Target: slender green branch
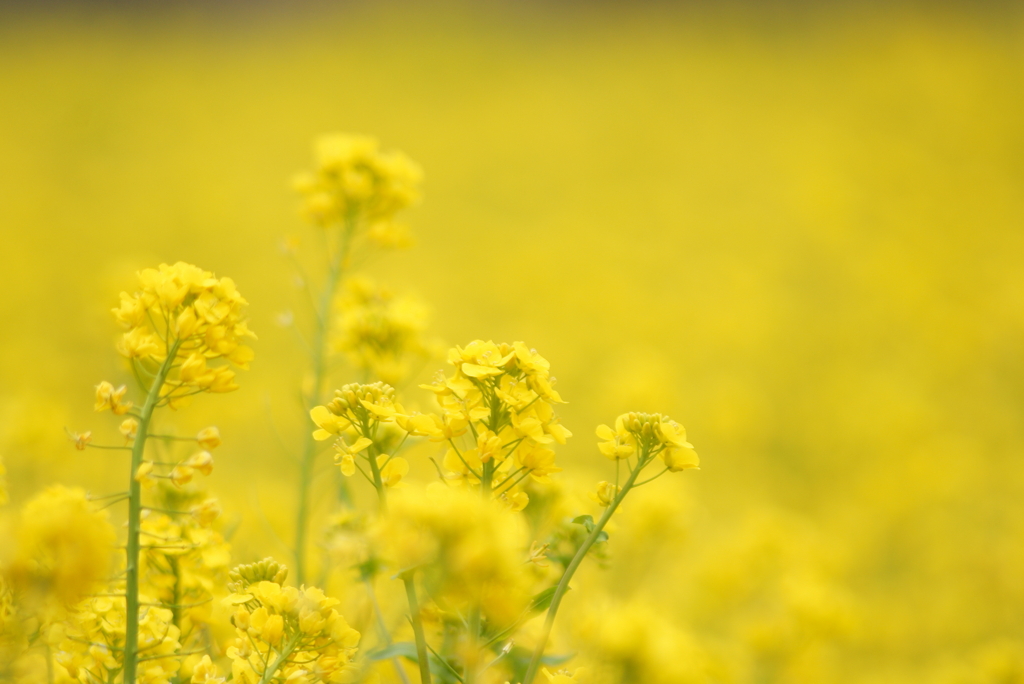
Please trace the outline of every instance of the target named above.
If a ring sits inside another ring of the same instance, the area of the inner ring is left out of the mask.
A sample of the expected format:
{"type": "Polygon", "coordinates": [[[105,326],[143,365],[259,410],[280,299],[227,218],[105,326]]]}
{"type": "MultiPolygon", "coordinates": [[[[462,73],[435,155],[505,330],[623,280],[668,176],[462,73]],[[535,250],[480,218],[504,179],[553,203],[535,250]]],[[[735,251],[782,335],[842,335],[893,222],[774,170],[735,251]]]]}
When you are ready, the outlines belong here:
{"type": "MultiPolygon", "coordinates": [[[[306,411],[318,404],[322,397],[327,374],[326,351],[331,306],[348,258],[355,226],[355,217],[349,216],[344,222],[339,244],[330,261],[326,283],[316,313],[316,325],[310,352],[312,357],[313,382],[307,401],[306,411]]],[[[309,491],[311,484],[317,450],[315,441],[312,436],[312,430],[306,429],[300,475],[295,541],[296,581],[301,585],[306,579],[306,553],[310,508],[309,491]]]]}
{"type": "MultiPolygon", "coordinates": [[[[371,578],[364,579],[373,609],[381,639],[385,646],[390,646],[393,642],[389,631],[385,623],[382,611],[374,590],[371,578]]],[[[403,684],[411,684],[407,674],[398,657],[396,656],[390,660],[403,684]]]]}
{"type": "Polygon", "coordinates": [[[449,673],[453,676],[460,682],[464,681],[462,676],[449,663],[446,658],[445,658],[432,647],[428,644],[426,644],[431,653],[433,654],[438,662],[445,666],[449,673]]]}
{"type": "Polygon", "coordinates": [[[431,684],[431,678],[426,641],[415,588],[413,571],[406,571],[402,576],[406,591],[417,649],[418,661],[421,677],[421,684],[431,684]]]}
{"type": "Polygon", "coordinates": [[[139,571],[141,512],[141,484],[134,476],[142,463],[149,428],[153,413],[160,399],[160,391],[176,355],[181,342],[175,342],[168,351],[167,356],[150,386],[140,415],[136,438],[132,450],[131,468],[129,476],[129,498],[126,573],[126,615],[123,682],[127,684],[135,684],[138,661],[139,591],[139,571]]]}
{"type": "Polygon", "coordinates": [[[457,455],[460,460],[470,473],[474,475],[478,479],[482,480],[482,475],[474,470],[466,461],[462,455],[461,452],[455,444],[453,440],[449,438],[449,443],[457,455]]]}
{"type": "Polygon", "coordinates": [[[381,470],[377,462],[375,445],[370,448],[370,452],[367,459],[370,465],[374,486],[377,491],[380,504],[380,509],[381,513],[386,512],[387,508],[387,500],[386,489],[384,485],[381,470]]]}
{"type": "Polygon", "coordinates": [[[275,660],[272,665],[266,667],[259,681],[259,684],[267,684],[272,681],[275,674],[286,661],[294,650],[300,639],[302,633],[297,633],[288,643],[283,650],[279,652],[278,656],[275,660]]]}
{"type": "Polygon", "coordinates": [[[558,584],[547,612],[542,635],[535,649],[522,684],[531,684],[536,676],[541,660],[552,630],[556,615],[562,599],[568,590],[570,580],[589,551],[600,535],[603,529],[632,487],[638,476],[649,461],[642,456],[621,489],[600,518],[582,544],[568,566],[558,584]]]}

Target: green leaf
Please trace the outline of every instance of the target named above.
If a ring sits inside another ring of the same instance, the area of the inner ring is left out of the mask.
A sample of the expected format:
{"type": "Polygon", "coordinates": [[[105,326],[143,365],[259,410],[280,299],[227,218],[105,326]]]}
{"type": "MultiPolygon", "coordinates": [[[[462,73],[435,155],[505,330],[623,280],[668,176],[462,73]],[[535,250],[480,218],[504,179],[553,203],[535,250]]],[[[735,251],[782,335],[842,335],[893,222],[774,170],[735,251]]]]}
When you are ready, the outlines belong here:
{"type": "Polygon", "coordinates": [[[531,601],[530,608],[530,612],[544,612],[550,605],[558,586],[556,585],[542,591],[533,596],[531,601]]]}
{"type": "Polygon", "coordinates": [[[595,525],[593,519],[591,515],[583,515],[577,517],[572,520],[573,523],[582,525],[588,533],[594,529],[595,525]]]}
{"type": "Polygon", "coordinates": [[[404,657],[418,663],[418,657],[416,644],[412,642],[396,642],[386,647],[369,652],[366,657],[372,661],[388,660],[397,657],[404,657]]]}
{"type": "Polygon", "coordinates": [[[569,661],[576,655],[574,654],[550,654],[542,657],[541,662],[546,665],[559,665],[569,661]]]}
{"type": "Polygon", "coordinates": [[[606,542],[609,538],[608,533],[602,530],[597,536],[594,543],[606,542]]]}

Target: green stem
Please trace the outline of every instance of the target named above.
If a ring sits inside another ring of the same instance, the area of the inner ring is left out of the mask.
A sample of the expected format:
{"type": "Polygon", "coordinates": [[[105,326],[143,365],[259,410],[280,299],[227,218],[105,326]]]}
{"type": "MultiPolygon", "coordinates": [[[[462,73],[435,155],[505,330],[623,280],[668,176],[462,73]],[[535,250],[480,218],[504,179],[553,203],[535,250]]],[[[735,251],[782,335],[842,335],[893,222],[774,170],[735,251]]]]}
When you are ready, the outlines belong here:
{"type": "Polygon", "coordinates": [[[175,580],[173,588],[172,617],[172,624],[179,628],[179,633],[181,630],[181,621],[182,617],[181,610],[181,574],[177,557],[173,556],[168,556],[168,562],[172,569],[175,580]]]}
{"type": "Polygon", "coordinates": [[[536,676],[543,654],[551,633],[557,612],[562,599],[567,591],[570,580],[601,533],[603,529],[632,487],[637,477],[649,461],[641,458],[618,494],[607,508],[581,546],[566,569],[557,587],[548,610],[541,639],[538,642],[522,684],[531,684],[536,676]]]}
{"type": "Polygon", "coordinates": [[[481,609],[478,601],[470,614],[468,629],[471,645],[470,658],[472,659],[466,662],[464,672],[464,682],[467,684],[474,684],[477,672],[477,663],[480,647],[479,638],[481,623],[481,609]]]}
{"type": "Polygon", "coordinates": [[[419,609],[414,580],[414,571],[408,571],[401,576],[405,585],[417,650],[417,655],[421,678],[421,684],[431,684],[431,676],[426,641],[419,609]]]}
{"type": "MultiPolygon", "coordinates": [[[[355,224],[354,216],[345,220],[339,246],[329,265],[327,280],[316,313],[316,325],[311,352],[313,367],[313,384],[306,410],[318,405],[321,400],[327,375],[326,350],[331,305],[345,267],[351,244],[351,239],[355,224]]],[[[310,429],[306,429],[300,474],[295,543],[296,582],[301,585],[306,580],[306,552],[310,506],[309,491],[313,475],[317,446],[310,429]]]]}
{"type": "Polygon", "coordinates": [[[134,476],[142,463],[149,426],[155,409],[160,399],[160,391],[176,356],[181,342],[177,341],[168,351],[168,355],[152,382],[140,415],[136,438],[132,450],[129,490],[127,556],[126,561],[126,632],[125,636],[123,682],[127,684],[135,684],[138,659],[139,583],[140,532],[141,526],[141,484],[134,476]]]}
{"type": "Polygon", "coordinates": [[[296,633],[296,635],[290,640],[285,649],[281,651],[273,663],[265,669],[258,684],[267,684],[272,681],[273,677],[290,656],[294,650],[300,638],[301,633],[296,633]]]}
{"type": "Polygon", "coordinates": [[[387,502],[386,489],[384,485],[380,468],[377,462],[376,444],[370,450],[368,460],[370,465],[373,478],[373,484],[377,491],[379,499],[381,514],[387,511],[387,502]]]}
{"type": "MultiPolygon", "coordinates": [[[[393,641],[385,623],[382,611],[375,592],[371,578],[366,578],[364,581],[366,585],[368,594],[374,611],[381,639],[385,646],[390,646],[393,641]]],[[[411,684],[407,674],[398,657],[396,656],[390,660],[403,684],[411,684]]]]}
{"type": "Polygon", "coordinates": [[[489,501],[492,490],[492,485],[494,470],[494,464],[493,459],[483,464],[483,469],[481,481],[481,493],[484,501],[489,501]]]}

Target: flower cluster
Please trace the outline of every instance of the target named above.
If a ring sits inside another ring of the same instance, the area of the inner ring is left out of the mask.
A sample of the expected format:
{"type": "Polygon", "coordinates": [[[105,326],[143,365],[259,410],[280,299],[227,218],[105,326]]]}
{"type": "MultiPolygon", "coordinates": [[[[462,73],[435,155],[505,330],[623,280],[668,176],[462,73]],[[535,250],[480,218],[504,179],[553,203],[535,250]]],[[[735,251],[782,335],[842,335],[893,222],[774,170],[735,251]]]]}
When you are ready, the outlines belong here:
{"type": "MultiPolygon", "coordinates": [[[[115,681],[124,667],[121,654],[125,646],[127,625],[124,596],[105,595],[90,598],[79,605],[72,619],[63,624],[51,638],[56,642],[55,662],[67,671],[72,680],[84,684],[115,681]]],[[[145,660],[141,662],[136,675],[138,684],[170,684],[180,669],[181,630],[173,623],[173,610],[156,605],[154,598],[143,594],[141,598],[144,606],[140,612],[137,633],[139,651],[144,654],[145,660]]]]}
{"type": "MultiPolygon", "coordinates": [[[[181,631],[181,640],[185,645],[192,639],[199,637],[201,628],[209,623],[211,618],[211,603],[215,594],[224,583],[230,560],[230,547],[219,532],[203,524],[203,514],[173,516],[153,511],[144,511],[141,527],[143,551],[140,557],[140,581],[144,591],[172,610],[175,624],[181,631]]],[[[192,511],[217,510],[216,501],[209,499],[192,511]]]]}
{"type": "MultiPolygon", "coordinates": [[[[192,481],[196,473],[206,476],[213,474],[214,460],[210,451],[221,443],[218,429],[214,426],[201,430],[193,439],[163,437],[178,441],[195,442],[201,449],[184,459],[174,462],[143,460],[136,470],[134,478],[147,488],[152,488],[160,480],[166,480],[180,487],[192,481]]],[[[138,425],[134,419],[128,418],[121,426],[120,430],[129,442],[136,438],[138,425]]]]}
{"type": "Polygon", "coordinates": [[[303,199],[303,213],[311,221],[323,227],[351,221],[365,222],[370,226],[369,237],[386,246],[400,246],[407,241],[406,231],[392,222],[395,214],[418,200],[422,173],[418,166],[401,152],[380,150],[377,141],[371,137],[336,134],[320,138],[315,147],[317,165],[314,171],[296,177],[295,186],[303,199]]]}
{"type": "Polygon", "coordinates": [[[548,361],[521,342],[498,344],[476,340],[463,347],[455,347],[448,353],[448,362],[456,369],[450,377],[439,374],[434,383],[421,387],[433,391],[442,410],[442,416],[433,416],[434,425],[425,424],[425,431],[434,441],[447,442],[449,447],[443,461],[448,481],[478,483],[507,501],[514,509],[521,509],[529,499],[518,487],[526,477],[542,482],[561,470],[555,464],[555,453],[548,445],[555,443],[563,444],[572,433],[563,426],[554,411],[554,404],[563,402],[555,388],[548,361]],[[470,432],[474,441],[468,449],[460,449],[454,438],[470,432]]]}
{"type": "MultiPolygon", "coordinates": [[[[247,326],[243,313],[247,302],[238,292],[231,278],[217,278],[210,272],[182,262],[172,265],[162,264],[158,269],[146,269],[138,273],[140,289],[132,294],[121,292],[121,305],[113,311],[119,323],[127,329],[118,345],[119,351],[131,361],[133,369],[143,387],[148,389],[159,382],[161,403],[174,407],[183,405],[191,396],[203,392],[226,392],[237,389],[234,372],[229,364],[211,365],[210,361],[223,360],[245,370],[255,354],[243,341],[254,336],[247,326]]],[[[110,383],[101,383],[97,390],[97,409],[111,408],[115,413],[126,411],[123,388],[115,390],[110,383]]]]}
{"type": "Polygon", "coordinates": [[[223,601],[236,609],[231,618],[237,634],[235,644],[226,651],[232,662],[232,680],[241,684],[253,684],[286,681],[290,684],[309,684],[315,682],[356,682],[359,670],[353,662],[360,636],[335,609],[339,602],[326,596],[319,588],[281,586],[288,571],[268,558],[257,564],[236,568],[231,574],[233,592],[223,601]]]}
{"type": "Polygon", "coordinates": [[[426,358],[428,351],[422,336],[427,317],[426,308],[414,297],[397,295],[385,288],[378,287],[366,278],[349,278],[337,303],[336,336],[335,345],[337,351],[344,353],[356,369],[371,374],[385,382],[395,384],[409,375],[412,361],[426,358]]]}
{"type": "Polygon", "coordinates": [[[473,606],[479,605],[492,628],[503,626],[519,615],[529,600],[529,574],[524,572],[524,558],[529,544],[519,520],[504,507],[463,488],[449,488],[437,482],[425,488],[410,487],[390,498],[388,510],[371,533],[386,563],[397,572],[415,569],[427,590],[442,611],[456,621],[459,614],[468,615],[473,606]]]}
{"type": "Polygon", "coordinates": [[[621,414],[616,420],[614,429],[606,425],[600,425],[595,432],[600,440],[599,451],[612,460],[628,459],[636,455],[642,460],[658,455],[662,460],[667,470],[674,472],[699,467],[699,459],[691,444],[686,441],[686,432],[684,427],[666,416],[657,414],[635,413],[621,414]]]}
{"type": "Polygon", "coordinates": [[[323,441],[337,435],[335,444],[336,462],[347,477],[353,475],[359,467],[355,458],[360,456],[366,460],[372,474],[371,480],[378,486],[390,487],[398,484],[408,471],[409,465],[405,458],[386,453],[383,449],[385,435],[381,433],[381,426],[395,425],[404,412],[403,408],[395,402],[395,389],[386,383],[377,382],[370,384],[349,384],[336,391],[334,399],[325,406],[314,407],[309,414],[318,428],[314,433],[315,439],[323,441]]]}
{"type": "Polygon", "coordinates": [[[23,607],[29,607],[36,613],[54,614],[76,602],[108,577],[115,540],[115,533],[104,512],[96,511],[83,490],[54,485],[41,492],[24,506],[16,531],[17,542],[11,550],[14,556],[4,562],[4,573],[7,582],[23,607]]]}

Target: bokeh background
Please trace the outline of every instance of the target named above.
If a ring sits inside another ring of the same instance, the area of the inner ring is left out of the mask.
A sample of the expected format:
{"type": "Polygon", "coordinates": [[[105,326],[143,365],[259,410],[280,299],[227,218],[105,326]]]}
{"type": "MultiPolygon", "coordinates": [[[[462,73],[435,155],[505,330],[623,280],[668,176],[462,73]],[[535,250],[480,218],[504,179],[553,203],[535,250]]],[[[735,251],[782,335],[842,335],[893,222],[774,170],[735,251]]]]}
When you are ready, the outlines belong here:
{"type": "Polygon", "coordinates": [[[236,394],[203,398],[175,419],[184,433],[215,421],[226,437],[209,488],[223,499],[239,561],[288,552],[301,420],[297,399],[304,362],[292,331],[277,324],[282,311],[302,312],[303,296],[278,245],[289,234],[314,251],[316,235],[301,222],[289,179],[310,164],[310,142],[330,130],[369,133],[415,158],[426,169],[425,201],[406,215],[418,245],[365,266],[366,274],[430,302],[433,334],[455,344],[475,339],[525,340],[550,359],[565,398],[564,423],[577,434],[560,453],[568,481],[589,488],[609,464],[594,449],[593,427],[627,410],[664,411],[686,425],[703,469],[659,481],[624,512],[606,571],[592,566],[578,582],[602,587],[600,600],[567,599],[563,642],[585,661],[621,652],[633,682],[1024,682],[1024,14],[1010,4],[736,3],[368,3],[10,4],[0,7],[0,437],[14,506],[55,480],[106,492],[119,484],[124,466],[106,452],[74,452],[63,428],[115,435],[115,423],[91,412],[93,385],[103,378],[127,383],[109,310],[140,268],[181,259],[232,277],[249,300],[258,358],[236,394]]]}

